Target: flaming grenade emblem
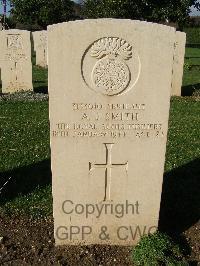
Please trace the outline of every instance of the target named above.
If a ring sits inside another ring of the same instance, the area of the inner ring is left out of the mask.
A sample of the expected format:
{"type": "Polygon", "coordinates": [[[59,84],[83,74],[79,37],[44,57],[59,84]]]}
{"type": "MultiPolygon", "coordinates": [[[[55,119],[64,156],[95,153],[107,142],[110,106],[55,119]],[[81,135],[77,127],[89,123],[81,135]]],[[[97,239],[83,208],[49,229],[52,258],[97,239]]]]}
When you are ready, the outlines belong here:
{"type": "Polygon", "coordinates": [[[93,69],[91,76],[92,82],[96,89],[97,90],[106,95],[111,96],[119,94],[125,90],[128,86],[130,82],[131,76],[130,70],[126,62],[132,57],[132,46],[128,44],[125,40],[119,38],[113,37],[107,37],[99,40],[93,44],[91,51],[91,56],[97,58],[98,60],[93,69]]]}

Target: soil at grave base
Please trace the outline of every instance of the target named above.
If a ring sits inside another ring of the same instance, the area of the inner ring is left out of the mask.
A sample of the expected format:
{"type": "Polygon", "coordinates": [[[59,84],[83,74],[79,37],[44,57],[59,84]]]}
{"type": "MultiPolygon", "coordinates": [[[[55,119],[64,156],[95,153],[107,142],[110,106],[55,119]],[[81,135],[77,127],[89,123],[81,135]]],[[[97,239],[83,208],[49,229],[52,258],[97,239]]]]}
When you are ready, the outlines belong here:
{"type": "Polygon", "coordinates": [[[14,217],[10,218],[0,216],[0,237],[3,237],[3,241],[0,244],[0,265],[21,265],[65,265],[74,266],[85,265],[89,266],[98,265],[132,265],[131,260],[131,252],[132,248],[128,247],[93,246],[81,247],[83,246],[75,246],[55,247],[53,235],[53,221],[52,217],[44,219],[40,219],[36,220],[25,217],[14,217]]]}
{"type": "MultiPolygon", "coordinates": [[[[86,246],[88,247],[75,246],[55,247],[53,236],[53,221],[52,217],[37,220],[24,217],[0,217],[0,235],[3,239],[0,244],[0,265],[45,265],[67,265],[71,266],[88,265],[86,266],[105,265],[117,266],[133,265],[131,261],[131,247],[121,247],[99,246],[86,246]]],[[[200,222],[195,225],[185,232],[185,235],[190,245],[192,252],[188,259],[200,263],[200,245],[199,247],[200,239],[200,222]]]]}

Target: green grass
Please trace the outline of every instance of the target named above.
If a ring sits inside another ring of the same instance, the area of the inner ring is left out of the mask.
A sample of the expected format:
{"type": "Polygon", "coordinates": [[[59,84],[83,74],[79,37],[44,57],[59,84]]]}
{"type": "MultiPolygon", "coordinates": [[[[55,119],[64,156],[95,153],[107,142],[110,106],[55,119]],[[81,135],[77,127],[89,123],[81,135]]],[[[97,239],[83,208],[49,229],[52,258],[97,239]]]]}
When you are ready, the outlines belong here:
{"type": "MultiPolygon", "coordinates": [[[[48,101],[42,102],[0,102],[0,182],[0,188],[11,175],[12,178],[2,191],[0,195],[0,205],[3,211],[7,213],[38,215],[47,215],[52,212],[51,182],[50,159],[49,132],[48,107],[48,101]]],[[[196,162],[200,155],[200,140],[199,136],[200,128],[200,102],[188,97],[183,98],[173,97],[171,103],[169,129],[165,169],[166,175],[170,174],[176,182],[173,186],[174,192],[179,187],[181,187],[180,195],[186,189],[178,183],[183,177],[182,172],[176,169],[190,169],[188,176],[190,178],[187,184],[189,190],[193,196],[193,185],[196,184],[196,173],[199,169],[196,162]]],[[[47,70],[34,66],[33,71],[34,87],[42,92],[47,84],[47,70]]],[[[200,74],[193,70],[184,70],[184,86],[191,86],[200,83],[200,74]]],[[[197,60],[200,56],[200,50],[193,48],[186,48],[186,57],[190,57],[191,63],[195,62],[193,57],[197,60]]]]}
{"type": "Polygon", "coordinates": [[[3,203],[8,201],[7,207],[8,211],[12,210],[12,213],[20,210],[21,213],[33,213],[33,209],[29,208],[31,204],[39,213],[44,208],[46,214],[49,209],[50,200],[47,205],[46,202],[47,198],[50,199],[50,195],[49,188],[45,188],[50,182],[50,163],[48,159],[50,157],[49,136],[48,105],[48,101],[44,102],[11,102],[1,103],[0,114],[0,144],[1,148],[0,153],[0,167],[1,185],[11,176],[12,178],[7,187],[0,196],[0,201],[3,203]],[[13,204],[9,203],[10,200],[13,204]]]}
{"type": "Polygon", "coordinates": [[[162,265],[166,265],[170,266],[174,265],[179,266],[188,265],[184,259],[183,260],[183,256],[182,251],[178,245],[174,243],[172,239],[168,236],[164,234],[160,233],[156,233],[149,236],[142,236],[141,240],[133,250],[132,254],[133,262],[135,266],[162,265]]]}
{"type": "Polygon", "coordinates": [[[195,90],[199,90],[200,88],[200,48],[186,48],[185,59],[185,66],[188,66],[188,68],[185,67],[184,69],[183,82],[182,95],[191,96],[194,92],[195,90]]]}
{"type": "Polygon", "coordinates": [[[188,28],[184,28],[184,32],[186,32],[187,36],[187,44],[200,44],[200,27],[186,27],[188,28]]]}
{"type": "Polygon", "coordinates": [[[166,163],[165,170],[169,171],[182,165],[186,164],[191,161],[200,156],[200,138],[199,134],[200,130],[200,102],[194,100],[189,98],[179,98],[177,97],[172,99],[170,111],[170,118],[169,125],[168,138],[166,158],[166,163]]]}
{"type": "Polygon", "coordinates": [[[48,91],[48,70],[44,68],[33,65],[33,81],[34,91],[36,92],[43,93],[47,93],[48,91]]]}
{"type": "Polygon", "coordinates": [[[0,204],[0,211],[1,211],[7,215],[13,216],[24,215],[36,218],[41,217],[47,216],[51,214],[52,214],[52,197],[51,186],[49,185],[44,188],[39,187],[34,190],[34,191],[29,193],[26,195],[20,195],[16,197],[12,200],[7,202],[3,205],[2,209],[0,204]]]}
{"type": "Polygon", "coordinates": [[[188,57],[193,57],[200,58],[200,49],[198,48],[194,48],[186,47],[186,49],[185,56],[188,57]]]}
{"type": "Polygon", "coordinates": [[[199,72],[200,74],[200,69],[194,69],[190,70],[184,70],[185,74],[184,72],[183,85],[183,92],[185,92],[181,95],[186,96],[191,96],[194,92],[195,90],[199,90],[200,88],[200,77],[199,72]]]}
{"type": "Polygon", "coordinates": [[[0,172],[2,172],[10,170],[28,165],[32,163],[36,163],[49,157],[49,133],[48,110],[48,101],[44,102],[4,102],[0,104],[1,108],[0,115],[0,141],[1,145],[0,156],[1,160],[0,167],[0,172]]]}
{"type": "MultiPolygon", "coordinates": [[[[0,196],[0,200],[3,202],[13,200],[14,211],[18,209],[15,205],[24,211],[29,212],[29,204],[35,202],[36,207],[38,202],[41,210],[44,208],[46,204],[42,205],[45,200],[46,195],[39,190],[38,187],[44,189],[45,186],[50,183],[50,168],[48,158],[50,157],[49,136],[48,105],[48,101],[44,102],[4,102],[0,104],[1,108],[0,109],[0,144],[1,148],[0,153],[0,167],[1,185],[5,182],[10,175],[12,177],[5,191],[0,196]],[[40,194],[44,196],[44,200],[42,202],[40,194]],[[37,192],[32,193],[35,188],[37,192]]],[[[8,209],[12,208],[12,204],[7,203],[8,209]]]]}

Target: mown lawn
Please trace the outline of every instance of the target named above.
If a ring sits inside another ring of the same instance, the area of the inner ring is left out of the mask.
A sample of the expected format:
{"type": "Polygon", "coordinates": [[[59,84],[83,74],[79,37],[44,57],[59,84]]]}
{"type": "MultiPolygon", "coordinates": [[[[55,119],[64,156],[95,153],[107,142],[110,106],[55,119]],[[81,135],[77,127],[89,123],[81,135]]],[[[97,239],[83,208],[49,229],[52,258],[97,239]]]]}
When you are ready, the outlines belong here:
{"type": "Polygon", "coordinates": [[[191,48],[187,47],[186,49],[185,58],[185,63],[183,80],[183,84],[182,95],[191,96],[194,91],[200,89],[200,48],[191,48]]]}
{"type": "Polygon", "coordinates": [[[48,91],[48,73],[47,69],[33,65],[33,81],[34,91],[36,92],[43,93],[47,93],[48,91]]]}
{"type": "MultiPolygon", "coordinates": [[[[41,102],[0,102],[0,189],[10,176],[10,181],[0,192],[0,202],[1,210],[13,214],[30,214],[35,216],[42,215],[49,215],[52,211],[51,182],[50,159],[49,131],[48,108],[48,100],[41,102]]],[[[173,172],[175,169],[183,167],[197,160],[200,155],[200,114],[200,102],[192,97],[173,97],[171,103],[169,129],[166,159],[165,172],[173,172]]],[[[47,70],[42,69],[34,66],[33,70],[34,85],[36,90],[44,91],[47,85],[47,70]]],[[[191,86],[200,83],[200,73],[193,69],[184,71],[184,86],[191,86]]],[[[198,59],[200,64],[200,58],[199,51],[194,48],[188,48],[186,52],[186,57],[189,57],[190,63],[196,63],[198,59]]],[[[190,175],[192,181],[192,176],[190,175]]]]}

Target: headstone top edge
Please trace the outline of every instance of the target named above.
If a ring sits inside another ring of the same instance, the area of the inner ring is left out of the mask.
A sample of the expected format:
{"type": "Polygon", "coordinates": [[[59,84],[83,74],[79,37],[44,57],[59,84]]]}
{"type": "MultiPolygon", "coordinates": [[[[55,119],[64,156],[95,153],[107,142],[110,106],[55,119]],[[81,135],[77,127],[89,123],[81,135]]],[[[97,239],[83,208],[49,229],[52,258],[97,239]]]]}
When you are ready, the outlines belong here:
{"type": "Polygon", "coordinates": [[[32,34],[36,34],[39,33],[37,34],[42,33],[46,33],[48,31],[46,30],[41,30],[37,31],[32,31],[32,34]]]}
{"type": "Polygon", "coordinates": [[[0,32],[5,33],[16,33],[14,32],[19,33],[17,32],[26,33],[31,33],[31,31],[26,30],[14,29],[10,29],[8,30],[3,30],[0,32]]]}
{"type": "Polygon", "coordinates": [[[187,34],[185,32],[177,31],[176,30],[176,34],[186,38],[187,34]]]}
{"type": "Polygon", "coordinates": [[[125,24],[129,24],[130,26],[130,23],[134,25],[140,25],[156,27],[161,28],[164,30],[169,31],[176,32],[176,29],[173,27],[165,25],[152,22],[143,21],[138,20],[124,19],[106,18],[102,18],[98,19],[91,19],[79,20],[71,21],[55,24],[49,25],[47,28],[47,32],[50,32],[67,25],[72,25],[89,24],[106,23],[114,23],[118,22],[125,24]]]}

